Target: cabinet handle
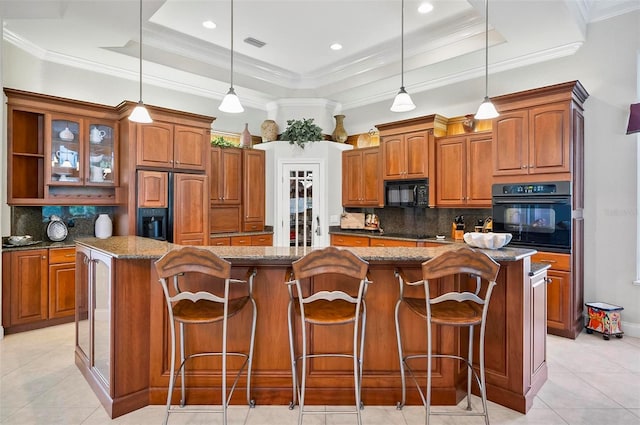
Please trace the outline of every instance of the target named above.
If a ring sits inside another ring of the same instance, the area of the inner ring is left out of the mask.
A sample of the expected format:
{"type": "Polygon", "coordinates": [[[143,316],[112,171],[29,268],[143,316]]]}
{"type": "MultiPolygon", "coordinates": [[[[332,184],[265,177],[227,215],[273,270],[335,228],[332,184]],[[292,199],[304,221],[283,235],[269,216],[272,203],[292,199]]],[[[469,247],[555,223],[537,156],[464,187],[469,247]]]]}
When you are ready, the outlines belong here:
{"type": "Polygon", "coordinates": [[[75,254],[65,254],[65,257],[75,257],[75,254]]]}
{"type": "Polygon", "coordinates": [[[46,256],[43,255],[42,258],[44,261],[46,258],[46,256]]]}
{"type": "Polygon", "coordinates": [[[546,277],[545,276],[544,282],[547,284],[551,284],[553,281],[553,279],[546,277]]]}
{"type": "Polygon", "coordinates": [[[556,260],[548,259],[541,259],[538,261],[548,263],[554,263],[558,262],[556,260]]]}

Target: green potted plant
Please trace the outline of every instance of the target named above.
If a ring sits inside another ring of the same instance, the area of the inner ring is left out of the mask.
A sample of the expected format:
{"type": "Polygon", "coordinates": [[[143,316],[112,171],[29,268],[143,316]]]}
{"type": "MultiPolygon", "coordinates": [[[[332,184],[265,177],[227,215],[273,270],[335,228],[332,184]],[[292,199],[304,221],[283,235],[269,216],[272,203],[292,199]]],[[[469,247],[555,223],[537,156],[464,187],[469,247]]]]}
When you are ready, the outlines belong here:
{"type": "Polygon", "coordinates": [[[308,119],[304,118],[301,120],[287,120],[287,129],[280,135],[280,140],[289,141],[290,145],[295,143],[299,146],[303,148],[307,142],[314,142],[323,139],[322,129],[313,123],[314,119],[312,118],[308,119]]]}
{"type": "Polygon", "coordinates": [[[232,142],[227,140],[222,136],[218,136],[211,139],[211,146],[216,147],[220,147],[224,148],[229,147],[238,147],[238,145],[233,143],[232,142]]]}

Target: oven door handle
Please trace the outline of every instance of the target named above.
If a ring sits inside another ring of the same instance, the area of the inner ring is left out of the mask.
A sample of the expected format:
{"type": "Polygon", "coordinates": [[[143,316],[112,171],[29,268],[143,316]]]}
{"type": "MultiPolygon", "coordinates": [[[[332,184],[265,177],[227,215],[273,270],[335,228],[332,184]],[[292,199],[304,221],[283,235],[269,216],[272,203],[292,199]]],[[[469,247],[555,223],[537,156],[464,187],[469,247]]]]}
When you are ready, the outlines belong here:
{"type": "Polygon", "coordinates": [[[543,198],[536,199],[526,200],[522,198],[512,198],[508,199],[494,199],[493,202],[494,205],[515,204],[520,204],[524,203],[529,204],[568,204],[571,202],[566,199],[541,199],[543,198]]]}

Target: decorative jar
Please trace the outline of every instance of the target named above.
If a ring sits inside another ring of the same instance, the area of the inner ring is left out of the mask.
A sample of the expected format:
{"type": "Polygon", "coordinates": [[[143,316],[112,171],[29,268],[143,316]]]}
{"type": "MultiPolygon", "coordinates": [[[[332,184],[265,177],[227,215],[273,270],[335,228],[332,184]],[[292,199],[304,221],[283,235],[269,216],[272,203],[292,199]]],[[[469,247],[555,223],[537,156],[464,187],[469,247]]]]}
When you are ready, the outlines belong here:
{"type": "Polygon", "coordinates": [[[277,140],[278,136],[278,127],[277,123],[273,120],[267,120],[263,121],[261,125],[261,132],[262,142],[267,142],[277,140]]]}
{"type": "Polygon", "coordinates": [[[112,236],[112,222],[108,214],[100,214],[96,220],[95,225],[95,235],[97,238],[104,239],[108,238],[112,236]]]}

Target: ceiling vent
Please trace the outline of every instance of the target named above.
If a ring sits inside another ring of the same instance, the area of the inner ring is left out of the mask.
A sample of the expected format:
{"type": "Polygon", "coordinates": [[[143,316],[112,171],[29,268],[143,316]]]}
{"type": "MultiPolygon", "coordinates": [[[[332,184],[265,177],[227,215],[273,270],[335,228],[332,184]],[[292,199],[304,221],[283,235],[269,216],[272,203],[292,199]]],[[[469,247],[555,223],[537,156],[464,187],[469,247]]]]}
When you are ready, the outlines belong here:
{"type": "Polygon", "coordinates": [[[251,37],[249,37],[244,39],[244,42],[248,44],[252,45],[259,48],[262,48],[266,43],[264,42],[251,37]]]}

